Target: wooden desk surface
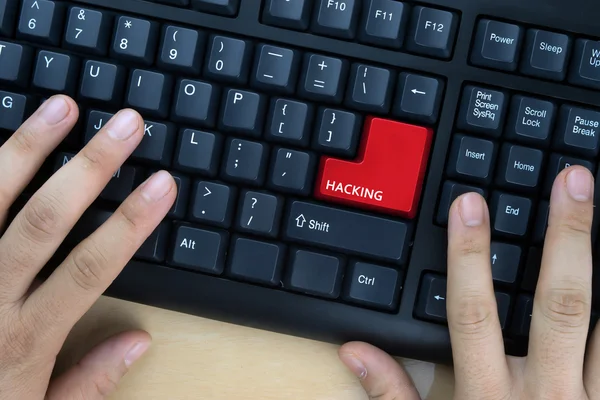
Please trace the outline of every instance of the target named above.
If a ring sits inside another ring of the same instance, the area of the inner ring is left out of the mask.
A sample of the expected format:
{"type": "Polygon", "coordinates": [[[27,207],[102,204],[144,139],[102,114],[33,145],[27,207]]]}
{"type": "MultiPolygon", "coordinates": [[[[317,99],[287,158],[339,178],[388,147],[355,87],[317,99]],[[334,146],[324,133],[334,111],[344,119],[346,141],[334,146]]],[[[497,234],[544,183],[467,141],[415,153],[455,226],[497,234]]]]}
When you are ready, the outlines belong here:
{"type": "MultiPolygon", "coordinates": [[[[337,346],[223,323],[110,298],[102,297],[74,329],[58,359],[58,369],[62,370],[76,361],[90,348],[106,337],[127,329],[145,329],[153,336],[153,343],[149,351],[123,380],[112,400],[182,400],[186,399],[237,400],[365,400],[366,396],[357,381],[337,359],[337,346]]],[[[451,368],[408,360],[403,361],[424,399],[431,400],[448,400],[453,392],[453,380],[451,368]]]]}

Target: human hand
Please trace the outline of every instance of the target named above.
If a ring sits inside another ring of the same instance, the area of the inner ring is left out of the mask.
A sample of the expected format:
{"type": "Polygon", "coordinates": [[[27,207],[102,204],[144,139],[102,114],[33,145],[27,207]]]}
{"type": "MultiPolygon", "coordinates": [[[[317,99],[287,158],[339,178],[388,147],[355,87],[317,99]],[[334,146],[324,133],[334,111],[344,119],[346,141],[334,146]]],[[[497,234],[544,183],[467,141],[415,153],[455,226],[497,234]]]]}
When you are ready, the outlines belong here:
{"type": "MultiPolygon", "coordinates": [[[[32,286],[35,277],[51,257],[82,214],[97,197],[121,165],[141,142],[144,132],[143,119],[133,110],[124,110],[115,115],[81,152],[49,179],[18,214],[0,239],[0,398],[33,400],[102,399],[110,394],[131,364],[141,356],[150,344],[150,335],[141,331],[127,332],[113,337],[95,348],[75,367],[54,381],[50,380],[56,357],[72,327],[106,289],[171,208],[177,193],[175,182],[167,172],[158,172],[131,194],[107,222],[75,248],[44,283],[32,286]]],[[[33,177],[51,151],[67,136],[78,118],[78,106],[66,96],[54,96],[43,104],[0,149],[0,220],[4,221],[8,210],[33,177]]]]}
{"type": "MultiPolygon", "coordinates": [[[[473,193],[463,195],[454,202],[449,217],[447,312],[455,369],[455,400],[544,400],[549,399],[588,400],[600,400],[600,329],[595,330],[586,349],[591,310],[592,292],[592,262],[591,235],[594,190],[593,175],[584,167],[571,167],[561,172],[554,183],[550,206],[550,214],[541,269],[535,296],[529,343],[528,358],[505,357],[502,335],[493,287],[490,260],[490,225],[489,214],[483,198],[473,193]]],[[[354,342],[343,345],[339,351],[341,360],[358,376],[370,399],[385,400],[418,400],[419,395],[408,375],[389,355],[367,344],[354,342]]]]}

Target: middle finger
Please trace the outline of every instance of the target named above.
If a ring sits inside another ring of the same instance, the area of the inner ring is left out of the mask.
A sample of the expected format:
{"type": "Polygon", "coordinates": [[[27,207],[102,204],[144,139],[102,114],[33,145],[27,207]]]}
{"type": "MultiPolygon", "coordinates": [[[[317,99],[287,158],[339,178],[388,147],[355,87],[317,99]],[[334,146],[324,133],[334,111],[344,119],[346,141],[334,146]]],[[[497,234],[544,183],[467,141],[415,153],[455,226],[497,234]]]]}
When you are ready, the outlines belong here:
{"type": "Polygon", "coordinates": [[[8,295],[9,300],[17,301],[23,297],[40,269],[45,265],[84,212],[98,196],[117,170],[135,149],[143,138],[143,124],[140,116],[134,110],[123,110],[114,116],[80,153],[50,178],[17,215],[0,241],[0,262],[11,266],[13,280],[8,295]]]}
{"type": "Polygon", "coordinates": [[[546,236],[542,265],[538,282],[534,304],[526,372],[531,391],[538,392],[540,399],[552,394],[561,398],[582,398],[583,385],[582,379],[585,349],[590,316],[591,302],[592,259],[591,248],[591,227],[593,215],[593,177],[587,169],[582,167],[572,167],[560,173],[553,186],[548,229],[546,236]]]}

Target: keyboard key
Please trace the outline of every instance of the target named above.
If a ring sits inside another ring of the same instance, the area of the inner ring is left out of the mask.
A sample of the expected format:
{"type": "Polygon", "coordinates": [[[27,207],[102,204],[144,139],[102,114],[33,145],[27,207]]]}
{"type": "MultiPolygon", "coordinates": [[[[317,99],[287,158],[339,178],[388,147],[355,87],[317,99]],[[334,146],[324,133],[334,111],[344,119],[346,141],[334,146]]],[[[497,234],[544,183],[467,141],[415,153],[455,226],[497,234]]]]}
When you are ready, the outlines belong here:
{"type": "MultiPolygon", "coordinates": [[[[415,314],[419,319],[447,324],[446,297],[447,278],[429,273],[424,276],[421,282],[418,299],[415,308],[415,314]]],[[[496,292],[495,294],[498,310],[500,325],[503,330],[506,328],[511,300],[510,296],[506,293],[496,292]]]]}
{"type": "Polygon", "coordinates": [[[319,0],[315,6],[315,14],[312,26],[312,31],[319,34],[349,39],[353,38],[356,30],[358,15],[358,6],[354,0],[319,0]]]}
{"type": "Polygon", "coordinates": [[[0,0],[0,36],[11,36],[13,31],[19,3],[11,0],[0,0]]]}
{"type": "Polygon", "coordinates": [[[157,72],[138,69],[134,69],[131,74],[129,84],[128,92],[126,96],[126,106],[134,108],[138,110],[145,115],[156,116],[162,118],[167,118],[169,111],[170,95],[172,84],[172,76],[157,72]]]}
{"type": "Polygon", "coordinates": [[[401,264],[406,261],[408,246],[408,241],[410,237],[409,226],[404,222],[336,208],[293,200],[289,209],[285,234],[286,238],[304,243],[386,260],[401,264]]]}
{"type": "Polygon", "coordinates": [[[0,91],[0,130],[6,130],[11,134],[18,129],[28,116],[30,110],[29,109],[33,104],[28,96],[4,91],[0,91]]]}
{"type": "Polygon", "coordinates": [[[368,263],[360,262],[352,262],[349,268],[343,297],[347,301],[372,307],[387,310],[393,310],[397,307],[401,290],[400,273],[394,269],[368,263]]]}
{"type": "Polygon", "coordinates": [[[390,89],[394,85],[395,78],[388,69],[381,68],[360,64],[353,64],[351,72],[350,85],[345,102],[347,106],[361,110],[382,113],[387,113],[390,107],[391,95],[392,93],[390,89]]]}
{"type": "Polygon", "coordinates": [[[173,109],[172,118],[177,121],[197,125],[208,127],[214,126],[219,103],[220,91],[216,86],[207,82],[183,79],[177,84],[175,103],[173,109]]]}
{"type": "Polygon", "coordinates": [[[193,195],[190,210],[190,218],[194,221],[210,224],[226,228],[230,226],[233,214],[233,206],[236,193],[236,189],[220,183],[202,181],[194,183],[193,195]]]}
{"type": "MultiPolygon", "coordinates": [[[[132,158],[141,162],[161,165],[166,167],[170,165],[175,138],[175,128],[173,124],[156,122],[145,120],[144,127],[144,136],[141,142],[133,153],[132,158]]],[[[113,115],[93,110],[89,114],[85,138],[86,143],[90,141],[95,134],[108,122],[113,115]]]]}
{"type": "Polygon", "coordinates": [[[275,286],[280,286],[283,267],[283,263],[285,252],[285,246],[281,244],[263,242],[245,238],[238,237],[233,240],[228,271],[229,275],[239,279],[275,286]]]}
{"type": "Polygon", "coordinates": [[[472,192],[479,193],[481,196],[486,197],[486,192],[482,189],[477,187],[465,185],[450,181],[446,181],[443,186],[442,193],[439,204],[437,216],[436,220],[437,224],[444,226],[448,224],[449,213],[452,205],[457,198],[464,194],[472,192]]]}
{"type": "Polygon", "coordinates": [[[161,223],[145,241],[134,255],[135,258],[156,263],[163,263],[167,256],[167,249],[169,245],[170,224],[166,221],[161,223]]]}
{"type": "Polygon", "coordinates": [[[336,298],[340,295],[344,261],[339,257],[317,253],[310,251],[296,249],[290,252],[290,270],[286,283],[286,287],[299,292],[312,295],[330,298],[336,298]]]}
{"type": "Polygon", "coordinates": [[[172,173],[171,174],[177,186],[177,195],[176,199],[171,208],[167,216],[173,219],[183,219],[187,212],[188,201],[190,192],[190,180],[185,176],[180,174],[172,173]]]}
{"type": "Polygon", "coordinates": [[[219,122],[219,128],[226,132],[236,132],[257,137],[262,134],[266,104],[266,99],[263,95],[253,92],[232,89],[228,89],[225,94],[224,92],[221,118],[219,122]]]}
{"type": "Polygon", "coordinates": [[[236,84],[242,84],[246,83],[248,77],[249,65],[251,53],[251,46],[249,42],[243,40],[214,35],[212,35],[209,41],[209,58],[208,62],[205,66],[204,75],[208,78],[230,82],[236,84]]]}
{"type": "Polygon", "coordinates": [[[303,69],[303,73],[299,90],[301,95],[310,99],[340,103],[342,99],[343,93],[343,83],[345,82],[347,71],[347,62],[340,59],[323,56],[315,54],[306,54],[303,69]]]}
{"type": "Polygon", "coordinates": [[[496,181],[500,186],[525,190],[533,190],[538,186],[544,155],[542,151],[535,149],[508,144],[504,144],[501,152],[499,164],[499,172],[496,181]]]}
{"type": "Polygon", "coordinates": [[[532,318],[533,310],[533,297],[528,295],[519,295],[516,302],[515,309],[511,326],[511,333],[517,336],[522,337],[528,337],[529,335],[532,318]]]}
{"type": "Polygon", "coordinates": [[[263,12],[263,23],[286,28],[298,30],[304,30],[308,29],[310,17],[310,7],[312,2],[308,0],[296,0],[292,1],[284,0],[267,0],[263,12]]]}
{"type": "Polygon", "coordinates": [[[508,97],[504,92],[471,86],[466,86],[463,92],[457,125],[459,129],[463,129],[473,132],[485,134],[494,137],[499,137],[502,131],[504,116],[507,103],[508,97]]]}
{"type": "Polygon", "coordinates": [[[557,125],[556,133],[554,136],[554,147],[557,149],[574,152],[584,156],[594,157],[598,154],[600,144],[598,139],[598,135],[600,124],[600,112],[566,105],[563,105],[560,109],[557,125]]]}
{"type": "Polygon", "coordinates": [[[404,72],[400,74],[398,82],[398,88],[393,111],[396,116],[403,118],[407,118],[432,124],[437,121],[445,84],[440,79],[404,72]]]}
{"type": "Polygon", "coordinates": [[[478,24],[474,47],[471,56],[471,62],[476,65],[483,66],[506,71],[515,71],[517,67],[520,48],[523,34],[523,30],[517,25],[486,19],[481,19],[478,24]]]}
{"type": "Polygon", "coordinates": [[[309,130],[312,126],[313,112],[312,106],[308,104],[292,100],[282,99],[272,99],[268,119],[270,123],[269,127],[266,132],[267,139],[279,142],[294,144],[302,146],[308,145],[310,138],[310,134],[309,130]]]}
{"type": "Polygon", "coordinates": [[[106,54],[108,46],[111,20],[100,11],[85,8],[75,7],[71,7],[69,13],[67,26],[64,39],[65,47],[100,55],[106,54]]]}
{"type": "Polygon", "coordinates": [[[142,181],[142,172],[141,168],[137,166],[123,165],[114,173],[112,178],[102,191],[100,197],[106,200],[121,203],[125,200],[142,181]]]}
{"type": "Polygon", "coordinates": [[[443,58],[450,58],[454,45],[456,33],[458,26],[458,16],[451,12],[425,7],[418,6],[413,8],[409,32],[406,43],[406,47],[409,51],[434,57],[443,58]]]}
{"type": "Polygon", "coordinates": [[[548,225],[550,208],[549,207],[549,202],[545,200],[541,200],[538,204],[537,214],[533,231],[533,240],[536,245],[543,245],[545,238],[548,225]]]}
{"type": "Polygon", "coordinates": [[[419,295],[415,309],[415,314],[418,319],[442,323],[447,323],[447,307],[446,303],[447,281],[445,277],[440,276],[428,273],[429,274],[424,275],[420,284],[419,295]]]}
{"type": "Polygon", "coordinates": [[[221,136],[210,132],[198,131],[190,129],[186,129],[180,132],[176,155],[174,159],[174,167],[183,171],[205,175],[213,178],[217,173],[220,151],[222,144],[222,140],[221,136]]]}
{"type": "Polygon", "coordinates": [[[158,37],[158,24],[150,21],[131,17],[121,16],[116,21],[116,29],[111,50],[111,56],[128,61],[131,61],[150,65],[153,62],[156,49],[156,45],[158,37]]]}
{"type": "Polygon", "coordinates": [[[155,164],[159,164],[166,167],[170,165],[172,156],[176,133],[175,126],[170,123],[161,123],[146,120],[144,128],[144,138],[131,156],[141,161],[149,162],[155,164]]]}
{"type": "Polygon", "coordinates": [[[531,199],[507,194],[506,193],[494,192],[492,199],[491,213],[492,219],[492,224],[494,233],[505,236],[520,237],[524,237],[528,230],[532,204],[531,199]]]}
{"type": "Polygon", "coordinates": [[[296,51],[284,48],[261,44],[256,49],[254,72],[252,76],[252,85],[258,89],[269,90],[273,90],[284,93],[292,93],[295,89],[297,74],[297,60],[299,56],[296,51]]]}
{"type": "Polygon", "coordinates": [[[518,95],[513,97],[511,104],[509,118],[505,134],[508,139],[515,140],[529,144],[548,146],[556,112],[556,106],[552,103],[548,101],[518,95]]]}
{"type": "Polygon", "coordinates": [[[25,86],[29,83],[33,54],[33,50],[31,47],[3,41],[0,41],[0,83],[14,84],[20,86],[25,86]]]}
{"type": "Polygon", "coordinates": [[[65,93],[72,95],[75,91],[77,82],[76,78],[78,74],[79,62],[77,58],[70,55],[41,50],[38,54],[33,77],[33,86],[41,90],[49,92],[56,92],[65,93]]]}
{"type": "Polygon", "coordinates": [[[273,149],[273,160],[269,182],[269,186],[275,190],[287,192],[296,194],[309,195],[312,190],[316,164],[316,160],[313,154],[294,150],[279,148],[273,149]]]}
{"type": "Polygon", "coordinates": [[[496,150],[494,143],[488,140],[470,137],[463,135],[455,135],[454,137],[447,168],[447,174],[452,177],[486,185],[491,182],[496,150]]]}
{"type": "Polygon", "coordinates": [[[493,241],[491,244],[491,253],[492,276],[494,281],[509,284],[513,284],[516,282],[521,262],[521,248],[515,245],[493,241]]]}
{"type": "Polygon", "coordinates": [[[404,33],[408,17],[408,7],[403,3],[393,0],[368,0],[364,4],[363,18],[359,32],[359,37],[360,41],[378,46],[388,47],[398,49],[402,46],[404,39],[404,33]]]}
{"type": "Polygon", "coordinates": [[[224,269],[226,249],[227,249],[228,233],[221,231],[207,230],[185,225],[180,225],[175,228],[174,238],[175,237],[171,253],[169,257],[168,264],[192,270],[215,274],[221,274],[224,269]]]}
{"type": "Polygon", "coordinates": [[[79,89],[79,96],[87,100],[100,102],[118,107],[121,103],[126,79],[126,70],[124,66],[97,61],[89,60],[84,63],[82,75],[81,85],[79,89]]]}
{"type": "Polygon", "coordinates": [[[238,11],[240,0],[191,0],[192,8],[205,12],[222,15],[229,16],[235,16],[238,11]]]}
{"type": "Polygon", "coordinates": [[[360,134],[360,129],[362,122],[360,115],[346,111],[336,110],[328,108],[320,108],[318,118],[318,123],[317,134],[314,138],[313,148],[331,154],[349,157],[354,157],[360,134]]]}
{"type": "Polygon", "coordinates": [[[421,194],[421,189],[429,155],[429,150],[433,134],[431,129],[373,117],[367,121],[362,142],[361,157],[358,161],[349,161],[326,157],[322,159],[315,196],[322,199],[403,216],[407,218],[415,218],[421,194]],[[402,174],[397,174],[393,171],[402,171],[402,174]]]}
{"type": "Polygon", "coordinates": [[[569,75],[569,82],[578,85],[595,89],[600,89],[600,42],[584,39],[578,39],[575,44],[574,53],[569,75]]]}
{"type": "Polygon", "coordinates": [[[586,160],[558,154],[552,154],[546,169],[547,171],[547,175],[544,187],[543,195],[546,197],[550,197],[552,187],[556,178],[562,170],[574,165],[580,165],[586,167],[594,174],[595,166],[593,162],[586,160]]]}
{"type": "Polygon", "coordinates": [[[536,29],[529,29],[527,33],[523,61],[521,65],[521,72],[527,75],[559,81],[565,79],[567,68],[567,61],[569,56],[571,40],[567,35],[536,29]]]}
{"type": "Polygon", "coordinates": [[[243,191],[240,196],[240,204],[239,217],[237,221],[237,229],[246,232],[254,233],[271,237],[278,236],[283,200],[281,197],[266,193],[251,191],[243,191]]]}
{"type": "Polygon", "coordinates": [[[159,53],[160,55],[157,61],[157,65],[161,68],[183,73],[198,75],[200,72],[203,61],[203,52],[205,41],[205,35],[195,30],[170,25],[163,28],[161,49],[159,53]]]}
{"type": "Polygon", "coordinates": [[[266,145],[260,143],[237,139],[229,139],[224,153],[225,157],[222,174],[224,178],[232,181],[245,183],[255,185],[262,185],[264,181],[264,177],[266,168],[266,160],[268,153],[268,149],[266,145]]]}
{"type": "Polygon", "coordinates": [[[60,44],[61,36],[63,30],[64,12],[64,3],[46,0],[24,0],[22,4],[21,13],[17,30],[17,37],[26,40],[37,42],[48,45],[57,46],[60,44]]]}

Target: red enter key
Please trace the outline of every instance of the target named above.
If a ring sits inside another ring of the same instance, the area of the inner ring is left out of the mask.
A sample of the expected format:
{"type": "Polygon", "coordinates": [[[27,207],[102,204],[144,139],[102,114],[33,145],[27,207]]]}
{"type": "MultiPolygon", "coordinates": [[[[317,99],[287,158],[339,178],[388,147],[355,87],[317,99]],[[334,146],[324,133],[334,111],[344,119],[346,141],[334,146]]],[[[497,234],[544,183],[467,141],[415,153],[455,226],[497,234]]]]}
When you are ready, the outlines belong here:
{"type": "Polygon", "coordinates": [[[356,161],[349,161],[326,157],[322,158],[315,196],[322,199],[363,208],[376,210],[409,218],[415,218],[429,154],[433,131],[430,129],[379,118],[369,118],[366,122],[359,154],[356,161]]]}

